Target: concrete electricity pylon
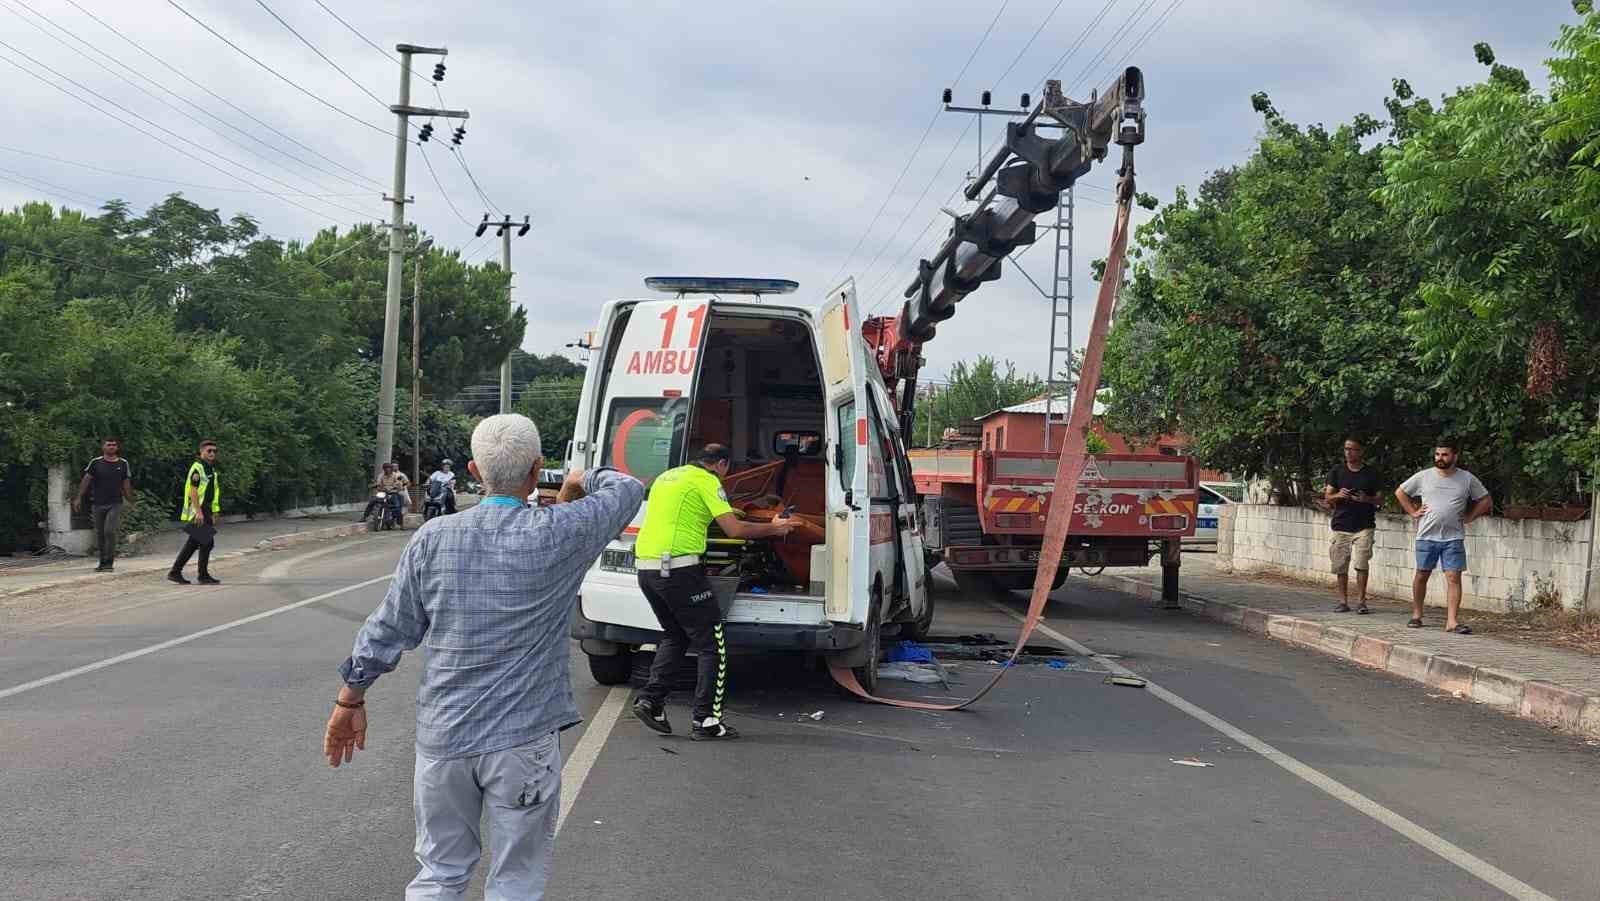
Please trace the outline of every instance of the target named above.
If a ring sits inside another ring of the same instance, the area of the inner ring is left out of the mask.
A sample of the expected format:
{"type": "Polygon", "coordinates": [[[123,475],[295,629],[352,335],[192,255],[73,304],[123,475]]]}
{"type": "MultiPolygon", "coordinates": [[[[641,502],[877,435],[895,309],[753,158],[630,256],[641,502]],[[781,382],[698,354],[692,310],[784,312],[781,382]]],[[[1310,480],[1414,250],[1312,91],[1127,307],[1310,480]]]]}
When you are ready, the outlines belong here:
{"type": "MultiPolygon", "coordinates": [[[[384,198],[392,203],[384,330],[375,455],[375,473],[390,459],[393,449],[395,397],[397,375],[400,308],[406,235],[405,212],[406,160],[410,116],[420,116],[467,119],[468,111],[425,108],[410,105],[411,60],[413,55],[447,55],[447,49],[397,44],[401,62],[399,102],[389,107],[396,117],[396,143],[392,195],[384,198]]],[[[442,75],[442,67],[436,67],[436,78],[442,75]]]]}
{"type": "MultiPolygon", "coordinates": [[[[525,236],[531,228],[531,217],[526,215],[521,223],[515,222],[508,215],[499,221],[490,221],[489,214],[485,213],[475,232],[475,236],[480,237],[491,227],[498,229],[497,234],[502,240],[502,265],[507,275],[507,297],[508,309],[513,306],[511,288],[511,239],[514,230],[517,237],[525,236]]],[[[503,414],[510,411],[512,400],[512,348],[502,362],[500,374],[498,412],[503,414]]]]}

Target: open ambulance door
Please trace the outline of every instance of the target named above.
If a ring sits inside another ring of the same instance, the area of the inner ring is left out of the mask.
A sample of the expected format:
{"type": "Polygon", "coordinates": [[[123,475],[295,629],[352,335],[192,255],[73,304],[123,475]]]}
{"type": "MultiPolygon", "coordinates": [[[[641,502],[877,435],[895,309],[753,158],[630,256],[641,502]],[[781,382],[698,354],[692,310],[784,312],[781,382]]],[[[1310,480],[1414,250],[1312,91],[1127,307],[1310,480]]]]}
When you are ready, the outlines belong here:
{"type": "MultiPolygon", "coordinates": [[[[710,325],[711,301],[707,298],[680,298],[636,304],[623,328],[601,402],[595,460],[639,478],[647,487],[664,471],[684,463],[691,449],[686,447],[691,420],[693,395],[700,359],[710,325]]],[[[645,513],[642,505],[627,533],[634,534],[645,513]]]]}
{"type": "Polygon", "coordinates": [[[861,335],[854,282],[851,278],[830,292],[820,310],[819,333],[826,414],[827,460],[827,518],[825,536],[829,565],[825,580],[825,611],[829,620],[864,625],[868,619],[871,565],[869,554],[871,497],[869,489],[867,455],[869,403],[866,386],[867,350],[861,335]]]}

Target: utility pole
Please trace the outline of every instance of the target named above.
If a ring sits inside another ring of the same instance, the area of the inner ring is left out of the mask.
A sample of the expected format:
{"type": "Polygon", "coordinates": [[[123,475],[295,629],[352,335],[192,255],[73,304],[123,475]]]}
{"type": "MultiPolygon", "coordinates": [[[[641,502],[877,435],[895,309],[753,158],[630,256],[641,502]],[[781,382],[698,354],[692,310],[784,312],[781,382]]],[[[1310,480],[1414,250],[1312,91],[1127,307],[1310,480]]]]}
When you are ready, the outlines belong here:
{"type": "Polygon", "coordinates": [[[446,110],[410,106],[411,59],[413,55],[447,55],[447,49],[398,44],[396,48],[401,60],[399,102],[389,108],[396,116],[396,143],[392,195],[384,198],[391,202],[390,243],[387,276],[385,318],[375,454],[375,472],[390,459],[393,448],[395,393],[397,376],[400,305],[403,271],[406,196],[405,191],[409,117],[423,116],[465,119],[470,115],[464,110],[446,110]]]}
{"type": "MultiPolygon", "coordinates": [[[[476,229],[475,236],[481,237],[488,228],[493,227],[498,229],[497,235],[502,238],[502,266],[507,275],[507,305],[511,309],[512,301],[510,280],[512,276],[511,261],[511,247],[512,229],[516,229],[515,235],[519,237],[526,235],[531,227],[530,217],[526,215],[521,223],[515,222],[508,216],[497,222],[491,222],[487,212],[476,229]]],[[[499,385],[499,397],[498,412],[503,414],[510,412],[512,400],[512,370],[511,359],[514,350],[508,352],[501,365],[499,385]]]]}
{"type": "Polygon", "coordinates": [[[434,241],[430,238],[422,241],[413,248],[414,272],[414,295],[412,317],[412,387],[411,404],[413,443],[413,486],[420,486],[420,381],[421,377],[420,358],[420,331],[422,296],[422,264],[425,253],[431,248],[434,241]]]}

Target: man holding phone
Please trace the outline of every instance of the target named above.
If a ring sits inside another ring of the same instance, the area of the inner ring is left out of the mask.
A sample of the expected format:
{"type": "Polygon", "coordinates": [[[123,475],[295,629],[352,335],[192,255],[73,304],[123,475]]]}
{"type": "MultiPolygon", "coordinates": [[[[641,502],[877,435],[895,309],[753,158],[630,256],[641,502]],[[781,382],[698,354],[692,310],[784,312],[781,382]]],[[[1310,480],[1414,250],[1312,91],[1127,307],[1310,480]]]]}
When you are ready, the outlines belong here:
{"type": "Polygon", "coordinates": [[[736,517],[720,482],[731,471],[731,455],[726,445],[707,444],[692,463],[663,472],[651,485],[644,518],[634,547],[639,584],[662,628],[648,682],[633,704],[633,712],[647,727],[664,734],[672,733],[663,705],[671,689],[671,681],[688,649],[698,653],[698,672],[692,712],[692,740],[726,740],[738,738],[740,733],[723,722],[722,707],[726,687],[727,653],[720,607],[699,558],[706,551],[708,526],[714,521],[725,535],[739,539],[782,538],[795,528],[790,507],[767,523],[747,522],[736,517]]]}
{"type": "Polygon", "coordinates": [[[1343,442],[1343,461],[1329,472],[1323,497],[1332,507],[1330,557],[1340,596],[1335,612],[1349,612],[1349,570],[1353,565],[1356,573],[1359,602],[1356,613],[1368,615],[1367,594],[1369,567],[1373,549],[1376,511],[1380,502],[1378,474],[1364,465],[1364,446],[1358,438],[1350,437],[1343,442]]]}

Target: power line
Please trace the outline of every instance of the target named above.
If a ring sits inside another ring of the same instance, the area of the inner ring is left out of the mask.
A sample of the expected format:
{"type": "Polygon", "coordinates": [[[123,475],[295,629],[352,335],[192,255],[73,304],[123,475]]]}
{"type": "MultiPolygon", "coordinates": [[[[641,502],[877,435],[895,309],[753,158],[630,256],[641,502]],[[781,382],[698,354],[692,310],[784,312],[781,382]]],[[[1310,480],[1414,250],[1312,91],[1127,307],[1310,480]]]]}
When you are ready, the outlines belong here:
{"type": "Polygon", "coordinates": [[[297,139],[250,113],[188,75],[99,17],[83,7],[75,0],[65,0],[71,5],[86,16],[187,82],[246,118],[321,159],[380,190],[382,186],[379,182],[354,170],[323,154],[315,148],[297,139]]]}
{"type": "MultiPolygon", "coordinates": [[[[253,155],[267,163],[289,171],[275,160],[269,159],[254,149],[225,134],[214,127],[129,79],[124,75],[114,70],[48,31],[24,16],[2,0],[0,4],[5,6],[6,10],[52,40],[106,72],[183,117],[220,137],[225,141],[253,155]]],[[[29,6],[22,0],[15,1],[33,15],[92,50],[147,81],[164,91],[193,106],[192,102],[129,67],[58,25],[29,6]]],[[[302,165],[311,165],[304,161],[282,151],[252,135],[237,128],[224,120],[218,119],[225,125],[239,131],[246,136],[279,153],[283,153],[302,165]]],[[[312,180],[311,184],[326,194],[328,189],[312,180]]],[[[212,115],[201,107],[194,107],[208,115],[212,115]]],[[[326,173],[342,180],[349,181],[331,173],[326,173]]],[[[302,192],[309,196],[314,196],[312,192],[302,192]]],[[[278,182],[287,186],[287,182],[278,182]]]]}
{"type": "Polygon", "coordinates": [[[1063,4],[1065,0],[1057,0],[1056,4],[1041,22],[1033,34],[1000,76],[990,83],[997,86],[1017,65],[1052,19],[1063,4]]]}
{"type": "Polygon", "coordinates": [[[470,228],[476,225],[467,219],[457,207],[443,186],[427,154],[422,142],[418,141],[416,145],[433,181],[440,191],[443,198],[451,210],[462,223],[470,228]]]}
{"type": "MultiPolygon", "coordinates": [[[[0,144],[0,150],[66,165],[74,166],[108,175],[152,181],[221,192],[261,194],[269,194],[274,193],[259,189],[216,186],[111,169],[0,144]]],[[[306,193],[297,195],[316,198],[327,197],[363,197],[370,196],[370,191],[358,193],[338,193],[324,194],[306,193]]]]}
{"type": "MultiPolygon", "coordinates": [[[[313,0],[319,7],[366,44],[396,65],[400,65],[400,60],[372,40],[320,0],[313,0]]],[[[413,78],[426,84],[431,84],[426,77],[420,73],[414,71],[411,73],[413,78]]],[[[441,106],[445,105],[441,100],[441,106]]]]}
{"type": "Polygon", "coordinates": [[[451,146],[451,152],[456,158],[461,167],[469,179],[478,196],[484,203],[498,214],[504,216],[504,211],[487,196],[465,160],[464,154],[459,147],[451,146]]]}
{"type": "Polygon", "coordinates": [[[345,117],[381,134],[388,135],[385,130],[337,106],[320,96],[298,84],[248,52],[185,9],[174,0],[168,0],[168,3],[205,30],[254,63],[301,93],[345,117]]]}
{"type": "Polygon", "coordinates": [[[0,177],[29,189],[45,193],[74,203],[83,202],[67,195],[75,195],[79,198],[88,198],[87,202],[98,205],[104,203],[104,199],[98,199],[84,192],[51,183],[10,169],[0,168],[0,177]],[[38,186],[44,185],[45,189],[38,186]]]}
{"type": "MultiPolygon", "coordinates": [[[[890,236],[883,243],[873,258],[862,271],[864,276],[871,271],[920,206],[934,185],[944,174],[961,143],[972,128],[977,119],[973,117],[968,122],[966,127],[952,144],[939,168],[929,179],[915,201],[910,206],[890,236]]],[[[878,285],[875,281],[874,288],[878,285]]]]}
{"type": "MultiPolygon", "coordinates": [[[[921,150],[943,111],[941,105],[930,119],[922,134],[903,167],[891,186],[880,206],[838,270],[828,281],[829,289],[848,268],[856,254],[883,214],[921,150]]],[[[965,74],[973,60],[986,42],[999,18],[1009,4],[1009,0],[1004,0],[963,67],[949,86],[953,88],[965,74]]]]}
{"type": "Polygon", "coordinates": [[[387,111],[389,105],[352,76],[294,28],[262,0],[255,0],[258,4],[286,29],[322,59],[360,90],[365,93],[387,111]]]}
{"type": "Polygon", "coordinates": [[[1147,43],[1165,24],[1183,3],[1185,0],[1173,0],[1157,20],[1149,27],[1124,55],[1112,69],[1113,75],[1147,43]]]}
{"type": "MultiPolygon", "coordinates": [[[[0,39],[0,46],[5,48],[121,111],[152,126],[157,129],[239,168],[294,190],[293,186],[239,163],[232,161],[213,151],[160,125],[70,78],[0,39]]],[[[6,62],[27,74],[108,117],[147,136],[183,155],[238,181],[245,182],[243,178],[168,142],[69,91],[8,57],[0,56],[6,62]]],[[[323,213],[288,198],[282,193],[264,192],[322,218],[332,218],[323,213]]],[[[366,215],[360,211],[339,207],[360,215],[366,215]]]]}
{"type": "Polygon", "coordinates": [[[1144,0],[1111,36],[1102,49],[1067,86],[1070,92],[1076,89],[1099,64],[1105,61],[1123,39],[1159,0],[1144,0]]]}

